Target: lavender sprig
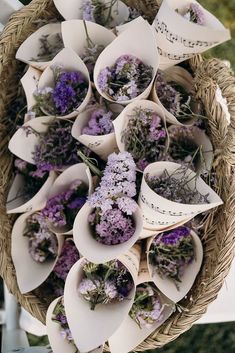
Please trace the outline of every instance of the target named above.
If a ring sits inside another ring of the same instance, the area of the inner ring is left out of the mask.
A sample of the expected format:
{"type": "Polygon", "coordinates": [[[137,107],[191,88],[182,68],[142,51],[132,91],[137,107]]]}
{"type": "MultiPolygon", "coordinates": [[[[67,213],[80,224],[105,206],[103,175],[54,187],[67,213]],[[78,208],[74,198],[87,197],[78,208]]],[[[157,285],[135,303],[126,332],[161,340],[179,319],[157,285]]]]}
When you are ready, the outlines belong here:
{"type": "Polygon", "coordinates": [[[173,280],[177,288],[179,288],[179,285],[187,267],[195,258],[194,246],[192,237],[190,233],[190,229],[186,227],[179,227],[177,228],[157,235],[154,239],[149,251],[149,261],[153,268],[153,271],[155,271],[163,278],[167,277],[173,280]]]}
{"type": "Polygon", "coordinates": [[[118,102],[127,101],[135,98],[141,94],[149,85],[152,79],[153,75],[153,68],[144,64],[143,62],[136,57],[132,55],[123,55],[118,58],[113,66],[104,68],[98,75],[98,85],[102,92],[106,93],[108,95],[114,100],[118,102]]]}
{"type": "Polygon", "coordinates": [[[162,122],[160,117],[153,111],[149,109],[136,108],[131,116],[130,114],[126,129],[122,133],[122,141],[125,145],[126,150],[131,153],[138,167],[142,172],[148,164],[160,160],[164,157],[164,153],[166,148],[167,136],[167,132],[166,128],[162,122]]]}
{"type": "Polygon", "coordinates": [[[80,283],[78,289],[79,294],[88,302],[89,302],[91,310],[95,310],[97,305],[102,305],[109,304],[122,301],[127,299],[130,293],[134,286],[133,280],[129,272],[125,266],[117,260],[116,260],[103,264],[97,265],[86,261],[83,267],[83,278],[80,283]]]}
{"type": "Polygon", "coordinates": [[[108,3],[104,3],[103,1],[97,0],[84,0],[82,9],[83,11],[83,20],[94,22],[101,25],[105,27],[110,27],[112,24],[113,19],[112,12],[113,7],[117,2],[119,0],[112,0],[108,3]]]}
{"type": "Polygon", "coordinates": [[[40,62],[44,62],[51,61],[62,49],[64,47],[61,33],[54,33],[56,34],[51,34],[43,35],[39,38],[40,46],[38,54],[36,58],[35,58],[30,59],[33,61],[40,62]]]}

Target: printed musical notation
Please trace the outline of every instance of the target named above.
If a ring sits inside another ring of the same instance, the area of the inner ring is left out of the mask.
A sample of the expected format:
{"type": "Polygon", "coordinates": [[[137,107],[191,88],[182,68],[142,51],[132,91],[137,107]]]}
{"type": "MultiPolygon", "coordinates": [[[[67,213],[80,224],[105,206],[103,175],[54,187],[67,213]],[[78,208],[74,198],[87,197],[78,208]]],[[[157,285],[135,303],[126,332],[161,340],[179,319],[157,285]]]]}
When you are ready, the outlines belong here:
{"type": "Polygon", "coordinates": [[[171,60],[177,61],[190,59],[191,57],[196,55],[196,53],[184,54],[180,55],[168,53],[164,51],[159,47],[157,47],[158,49],[159,55],[167,58],[171,60]]]}
{"type": "MultiPolygon", "coordinates": [[[[182,37],[174,33],[169,30],[167,24],[162,21],[162,22],[157,18],[156,17],[154,24],[155,24],[155,28],[157,32],[165,35],[167,40],[172,43],[176,43],[177,42],[188,48],[197,48],[199,47],[204,48],[213,46],[220,43],[218,41],[208,42],[209,41],[194,40],[190,40],[182,37]]],[[[172,59],[175,60],[177,59],[172,59]]]]}

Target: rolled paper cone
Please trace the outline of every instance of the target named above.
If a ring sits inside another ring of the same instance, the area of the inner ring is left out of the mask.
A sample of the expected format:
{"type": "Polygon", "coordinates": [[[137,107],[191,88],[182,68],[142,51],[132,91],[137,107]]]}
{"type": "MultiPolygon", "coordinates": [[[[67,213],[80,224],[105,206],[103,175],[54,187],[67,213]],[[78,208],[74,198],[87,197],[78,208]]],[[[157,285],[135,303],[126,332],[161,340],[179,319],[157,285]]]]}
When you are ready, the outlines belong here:
{"type": "Polygon", "coordinates": [[[21,213],[33,211],[34,212],[42,209],[46,204],[49,194],[51,188],[57,176],[55,172],[50,172],[48,178],[37,193],[29,200],[25,202],[24,187],[26,182],[23,176],[19,174],[16,175],[14,179],[7,198],[7,205],[6,203],[7,214],[17,213],[21,213]]]}
{"type": "Polygon", "coordinates": [[[21,83],[22,85],[26,96],[27,106],[27,111],[31,110],[36,103],[35,99],[32,93],[36,91],[39,80],[41,75],[41,71],[31,66],[30,65],[27,71],[23,77],[22,76],[21,83]]]}
{"type": "Polygon", "coordinates": [[[91,310],[89,303],[78,293],[78,287],[83,277],[83,267],[85,259],[83,258],[78,261],[72,268],[69,273],[65,285],[64,297],[65,311],[69,326],[76,345],[81,352],[87,352],[102,344],[115,332],[127,315],[134,301],[135,289],[135,285],[130,293],[128,300],[123,300],[123,301],[110,304],[101,304],[96,306],[95,310],[91,310]],[[88,335],[87,332],[95,332],[95,334],[88,335]]]}
{"type": "MultiPolygon", "coordinates": [[[[83,19],[83,5],[85,1],[83,0],[68,0],[68,2],[64,3],[63,0],[54,0],[54,3],[57,9],[64,18],[65,20],[82,19],[83,19]]],[[[112,23],[111,24],[113,27],[120,24],[124,22],[128,19],[129,15],[129,11],[128,8],[122,1],[118,0],[113,6],[112,8],[111,15],[113,19],[112,23]]],[[[110,0],[104,0],[100,1],[104,4],[107,4],[107,6],[110,6],[110,0]]]]}
{"type": "Polygon", "coordinates": [[[151,229],[143,228],[143,230],[141,234],[140,239],[145,239],[154,236],[154,235],[162,233],[162,231],[167,231],[173,229],[174,229],[185,224],[192,219],[190,218],[186,219],[184,219],[181,221],[177,223],[165,228],[161,228],[163,229],[159,231],[151,229]]]}
{"type": "Polygon", "coordinates": [[[72,136],[87,147],[94,152],[103,159],[106,160],[109,155],[114,152],[118,152],[118,149],[114,132],[104,135],[94,136],[82,133],[83,130],[87,125],[90,119],[91,113],[96,109],[92,108],[86,110],[79,114],[73,125],[72,132],[72,136]]]}
{"type": "Polygon", "coordinates": [[[138,96],[136,98],[125,101],[121,101],[122,105],[126,105],[130,103],[135,100],[147,98],[150,94],[159,63],[159,58],[156,46],[155,36],[152,28],[147,21],[141,21],[140,23],[136,23],[131,26],[125,31],[118,36],[111,44],[107,46],[97,59],[96,64],[94,70],[94,81],[96,88],[101,95],[107,100],[113,102],[115,101],[112,97],[101,91],[98,84],[98,77],[100,73],[104,68],[113,66],[118,58],[123,55],[132,55],[136,57],[141,60],[144,64],[153,67],[153,76],[151,81],[148,87],[138,96]],[[140,47],[139,43],[143,43],[140,47]]]}
{"type": "MultiPolygon", "coordinates": [[[[193,140],[199,148],[201,148],[200,158],[197,162],[195,166],[196,171],[201,171],[205,170],[210,171],[212,166],[214,154],[213,151],[213,147],[211,142],[209,138],[204,131],[195,126],[196,127],[192,127],[192,130],[193,140]]],[[[168,129],[169,134],[173,131],[179,127],[175,126],[170,126],[168,129]]]]}
{"type": "MultiPolygon", "coordinates": [[[[50,64],[45,70],[42,74],[39,80],[38,89],[42,89],[46,87],[54,88],[55,85],[53,71],[52,69],[55,65],[62,66],[64,70],[71,71],[80,71],[84,76],[87,82],[87,93],[83,101],[74,111],[69,114],[61,116],[57,116],[57,118],[67,119],[76,117],[88,104],[91,97],[92,92],[91,88],[91,84],[88,70],[86,66],[83,62],[81,58],[71,49],[65,48],[56,55],[54,59],[50,63],[50,64]]],[[[43,112],[48,115],[46,111],[43,112]]]]}
{"type": "Polygon", "coordinates": [[[110,30],[98,24],[88,21],[86,21],[87,30],[89,38],[87,36],[86,29],[83,20],[71,20],[62,22],[62,35],[65,47],[71,49],[81,57],[85,54],[84,53],[88,46],[88,39],[90,39],[94,45],[101,45],[105,47],[111,43],[117,36],[110,30]]]}
{"type": "Polygon", "coordinates": [[[76,353],[77,351],[77,347],[68,341],[67,339],[62,337],[61,332],[61,328],[60,324],[54,321],[53,320],[53,314],[55,309],[57,305],[61,299],[61,297],[55,299],[50,305],[47,311],[46,318],[46,324],[48,337],[50,344],[51,347],[54,353],[76,353]]]}
{"type": "Polygon", "coordinates": [[[138,276],[137,281],[137,285],[148,282],[151,282],[151,276],[149,272],[148,263],[147,265],[147,260],[142,260],[140,264],[138,276]]]}
{"type": "Polygon", "coordinates": [[[48,65],[51,61],[36,61],[42,45],[39,40],[45,36],[50,37],[48,36],[59,34],[61,33],[61,23],[51,23],[41,27],[26,39],[21,45],[17,51],[16,55],[16,59],[25,62],[25,63],[43,71],[48,65]]]}
{"type": "MultiPolygon", "coordinates": [[[[188,71],[180,67],[176,66],[177,67],[172,67],[164,71],[164,75],[166,79],[167,82],[172,82],[176,83],[185,89],[186,92],[190,95],[194,94],[193,79],[193,78],[188,71]]],[[[176,125],[183,126],[187,125],[191,125],[195,122],[195,118],[189,118],[185,119],[181,122],[171,113],[165,108],[158,97],[156,87],[156,79],[155,81],[152,88],[151,97],[152,100],[161,106],[164,112],[167,122],[176,125]]],[[[195,109],[197,108],[196,106],[195,109]]]]}
{"type": "MultiPolygon", "coordinates": [[[[145,179],[146,174],[150,174],[150,176],[161,176],[166,169],[170,175],[171,174],[181,167],[180,164],[169,162],[155,162],[146,167],[142,181],[138,204],[142,210],[144,219],[144,228],[151,230],[162,230],[177,224],[182,221],[187,221],[193,218],[197,215],[223,204],[223,202],[219,196],[199,177],[197,177],[197,190],[203,195],[208,195],[208,199],[209,203],[201,204],[183,204],[168,200],[157,194],[149,187],[145,179]]],[[[187,175],[191,180],[187,185],[193,189],[195,188],[195,180],[196,174],[188,168],[187,175]]]]}
{"type": "MultiPolygon", "coordinates": [[[[79,163],[68,168],[61,174],[57,178],[51,188],[48,198],[49,199],[64,192],[68,190],[73,183],[75,181],[78,179],[82,181],[83,184],[87,186],[88,190],[88,196],[93,192],[93,182],[90,170],[84,163],[79,163]]],[[[48,222],[48,228],[52,231],[57,234],[72,235],[72,229],[68,229],[68,227],[55,227],[52,223],[48,222]]]]}
{"type": "Polygon", "coordinates": [[[126,252],[135,244],[139,237],[141,233],[143,224],[142,215],[139,206],[133,215],[133,219],[136,227],[135,232],[131,238],[127,241],[121,244],[115,245],[105,245],[97,241],[93,235],[93,231],[88,221],[88,217],[94,209],[92,208],[86,203],[78,213],[74,222],[73,232],[75,244],[81,254],[90,261],[96,264],[104,263],[114,259],[126,252]]]}
{"type": "Polygon", "coordinates": [[[219,20],[206,10],[195,0],[190,1],[180,0],[164,0],[153,23],[155,30],[156,41],[158,46],[158,50],[160,55],[160,68],[164,70],[176,64],[192,57],[224,42],[231,39],[230,31],[226,29],[219,20]],[[192,3],[198,4],[203,12],[205,19],[205,25],[201,25],[189,21],[175,11],[178,9],[180,13],[183,10],[192,3]]]}
{"type": "Polygon", "coordinates": [[[39,117],[31,120],[27,122],[15,132],[10,141],[8,147],[11,152],[12,153],[19,158],[31,164],[36,164],[33,158],[33,154],[37,145],[39,144],[40,138],[39,134],[48,131],[48,124],[53,122],[56,118],[49,116],[42,116],[44,117],[39,117]],[[29,134],[29,129],[33,130],[29,134]]]}
{"type": "Polygon", "coordinates": [[[29,252],[29,238],[23,235],[26,225],[26,219],[34,212],[29,212],[20,216],[16,221],[13,227],[12,232],[12,242],[11,253],[14,266],[16,271],[17,283],[19,287],[20,292],[23,294],[27,293],[39,287],[48,277],[53,270],[61,252],[63,244],[63,237],[58,235],[57,237],[58,241],[58,252],[57,257],[53,260],[49,260],[41,263],[34,261],[29,252]]]}
{"type": "MultiPolygon", "coordinates": [[[[140,344],[153,332],[165,322],[170,316],[173,312],[175,308],[174,303],[163,294],[159,290],[159,298],[161,302],[162,306],[161,316],[160,316],[159,320],[149,327],[139,327],[137,323],[128,315],[122,323],[114,334],[110,337],[109,342],[110,353],[128,352],[133,351],[140,344]]],[[[141,262],[140,274],[142,274],[138,279],[137,285],[145,283],[152,282],[148,272],[147,262],[141,262]]]]}
{"type": "Polygon", "coordinates": [[[199,272],[202,264],[203,256],[203,249],[201,241],[197,234],[191,229],[191,233],[193,241],[195,254],[194,259],[192,263],[188,265],[181,279],[181,282],[178,282],[178,290],[173,280],[166,277],[161,277],[150,263],[148,254],[152,243],[155,237],[153,237],[148,240],[147,247],[147,261],[150,274],[153,281],[159,290],[166,296],[175,303],[179,302],[182,299],[186,296],[192,287],[199,272]]]}
{"type": "Polygon", "coordinates": [[[122,138],[123,132],[123,131],[127,129],[128,125],[129,119],[133,114],[136,108],[137,109],[147,109],[152,111],[156,113],[161,119],[164,127],[165,123],[165,116],[161,106],[151,101],[142,99],[144,100],[141,100],[135,101],[126,106],[125,108],[122,112],[113,122],[116,139],[119,150],[121,152],[127,151],[125,144],[122,138]]]}
{"type": "Polygon", "coordinates": [[[118,258],[118,259],[128,270],[130,272],[135,283],[135,285],[138,281],[138,276],[140,267],[141,253],[141,247],[137,242],[133,247],[126,252],[121,254],[118,258]]]}
{"type": "Polygon", "coordinates": [[[117,35],[119,35],[128,29],[133,25],[139,24],[144,22],[145,21],[143,17],[141,16],[140,16],[135,19],[131,21],[124,24],[122,24],[118,26],[115,29],[115,33],[116,31],[117,35]]]}

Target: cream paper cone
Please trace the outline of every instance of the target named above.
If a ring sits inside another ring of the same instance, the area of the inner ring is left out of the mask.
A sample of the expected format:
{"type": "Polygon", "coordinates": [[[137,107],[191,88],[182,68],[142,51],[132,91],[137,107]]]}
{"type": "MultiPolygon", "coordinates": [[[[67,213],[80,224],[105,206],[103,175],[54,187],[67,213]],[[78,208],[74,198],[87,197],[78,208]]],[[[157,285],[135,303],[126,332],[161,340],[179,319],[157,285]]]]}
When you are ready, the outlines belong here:
{"type": "Polygon", "coordinates": [[[153,29],[154,27],[156,32],[155,34],[160,56],[160,69],[165,69],[205,51],[222,43],[230,39],[231,38],[230,31],[226,29],[219,20],[206,10],[200,6],[203,11],[207,25],[203,26],[188,21],[175,11],[177,9],[181,10],[186,8],[191,3],[198,3],[194,0],[164,0],[153,23],[153,29]]]}
{"type": "MultiPolygon", "coordinates": [[[[196,165],[196,171],[201,171],[205,170],[210,171],[212,166],[214,153],[213,155],[213,147],[209,138],[204,131],[195,126],[196,127],[192,127],[192,134],[194,138],[193,140],[200,149],[201,147],[201,155],[200,159],[196,165]]],[[[169,135],[174,129],[178,129],[178,127],[177,126],[170,126],[168,129],[169,135]]]]}
{"type": "MultiPolygon", "coordinates": [[[[140,328],[136,322],[128,315],[114,334],[110,337],[109,342],[109,346],[111,353],[129,352],[132,351],[140,344],[153,332],[165,322],[173,312],[175,308],[174,303],[170,300],[163,294],[159,292],[159,297],[162,304],[162,308],[161,317],[158,321],[149,328],[146,327],[140,328]]],[[[137,285],[143,283],[152,282],[148,272],[147,262],[142,262],[140,267],[140,271],[137,285]]]]}
{"type": "Polygon", "coordinates": [[[43,184],[41,188],[31,199],[26,202],[25,201],[23,193],[24,187],[26,182],[23,176],[19,174],[16,175],[14,179],[7,198],[7,205],[6,203],[7,214],[18,213],[28,212],[41,210],[46,204],[50,190],[57,176],[54,172],[50,172],[48,177],[44,184],[43,184]]]}
{"type": "MultiPolygon", "coordinates": [[[[42,89],[46,87],[54,87],[54,78],[52,69],[55,65],[62,66],[64,70],[71,71],[78,71],[82,72],[87,82],[88,88],[87,94],[83,101],[72,113],[65,115],[56,117],[59,118],[67,119],[76,117],[88,104],[92,94],[91,89],[91,84],[88,70],[86,66],[83,62],[81,58],[71,49],[65,48],[56,55],[54,59],[50,63],[50,64],[45,70],[42,74],[39,80],[38,89],[42,89]]],[[[48,115],[46,111],[43,112],[48,115]]]]}
{"type": "MultiPolygon", "coordinates": [[[[79,19],[83,19],[83,5],[84,1],[82,0],[69,0],[66,3],[62,0],[54,0],[54,3],[57,9],[64,18],[66,20],[79,19]]],[[[118,0],[114,5],[112,8],[112,12],[111,13],[113,20],[111,24],[114,27],[124,22],[128,19],[129,15],[129,11],[128,8],[122,1],[118,0]]],[[[108,5],[110,4],[110,0],[102,0],[101,2],[108,5]]]]}
{"type": "Polygon", "coordinates": [[[57,236],[58,242],[58,252],[57,256],[54,260],[46,261],[43,263],[39,263],[33,260],[29,252],[29,239],[23,235],[26,225],[26,219],[34,212],[30,212],[22,215],[17,219],[13,227],[12,232],[12,242],[11,253],[14,266],[16,271],[17,283],[19,287],[20,292],[23,294],[27,293],[35,289],[41,285],[48,277],[53,270],[58,259],[62,248],[63,242],[63,236],[57,236]]]}
{"type": "Polygon", "coordinates": [[[153,230],[145,228],[143,228],[140,239],[145,239],[161,233],[164,231],[168,231],[169,230],[174,229],[185,224],[192,219],[190,218],[186,219],[183,219],[183,220],[168,227],[164,228],[161,229],[163,230],[153,230]]]}
{"type": "Polygon", "coordinates": [[[142,229],[143,224],[141,210],[140,212],[139,206],[133,216],[136,228],[135,232],[129,240],[124,243],[116,245],[105,245],[100,243],[93,237],[92,230],[88,221],[88,217],[94,209],[92,209],[87,202],[79,212],[75,220],[74,225],[73,231],[74,239],[75,244],[81,254],[85,257],[90,261],[96,264],[103,263],[107,262],[116,258],[122,254],[128,251],[136,242],[140,236],[142,229]]]}
{"type": "Polygon", "coordinates": [[[61,24],[59,23],[50,23],[40,28],[26,39],[21,45],[17,51],[16,55],[16,59],[17,59],[26,63],[40,70],[44,70],[48,65],[49,61],[45,62],[32,60],[36,59],[41,47],[40,39],[44,36],[48,36],[48,41],[51,35],[60,34],[61,32],[61,24]]]}
{"type": "MultiPolygon", "coordinates": [[[[188,71],[180,67],[176,66],[177,67],[172,67],[164,71],[164,75],[166,79],[167,82],[174,82],[182,86],[189,95],[195,94],[194,91],[193,82],[193,78],[188,71]]],[[[156,87],[156,78],[155,81],[153,85],[151,95],[151,99],[155,102],[160,105],[164,112],[166,119],[168,123],[182,126],[187,125],[191,125],[195,122],[194,118],[185,119],[181,122],[171,113],[165,108],[158,97],[156,87]]],[[[194,111],[194,108],[197,110],[197,107],[194,107],[193,108],[194,111]]]]}
{"type": "MultiPolygon", "coordinates": [[[[65,284],[64,299],[65,309],[68,322],[70,329],[76,345],[81,352],[89,351],[102,344],[115,332],[127,315],[134,301],[135,289],[135,285],[129,296],[128,300],[124,300],[113,304],[99,305],[93,310],[90,309],[89,303],[82,298],[78,291],[78,287],[83,277],[83,267],[85,259],[83,258],[78,261],[72,268],[69,273],[65,284]],[[87,334],[90,332],[96,334],[87,334]]],[[[135,259],[136,254],[129,253],[121,257],[120,260],[130,272],[133,277],[134,283],[138,273],[138,266],[136,272],[136,265],[138,260],[135,259]]]]}
{"type": "MultiPolygon", "coordinates": [[[[77,347],[65,339],[63,339],[60,333],[61,328],[59,323],[53,321],[53,313],[58,303],[61,299],[61,297],[60,297],[56,299],[50,304],[50,305],[47,311],[46,320],[46,324],[48,337],[53,353],[76,353],[77,351],[77,347]]],[[[102,346],[98,348],[87,353],[101,353],[103,352],[103,348],[102,346]]]]}
{"type": "Polygon", "coordinates": [[[42,116],[44,117],[39,117],[31,120],[27,122],[15,132],[10,141],[8,147],[11,152],[12,153],[19,158],[31,164],[35,164],[33,157],[33,152],[35,151],[35,147],[39,144],[40,139],[39,134],[48,131],[48,124],[54,121],[55,118],[50,116],[42,116]],[[32,128],[32,133],[28,133],[27,128],[32,128]],[[38,133],[33,133],[34,130],[38,133]]]}
{"type": "Polygon", "coordinates": [[[177,289],[175,283],[170,279],[166,277],[162,279],[156,271],[153,272],[153,266],[150,264],[148,255],[151,245],[153,241],[154,237],[149,239],[147,245],[147,258],[149,271],[153,281],[162,293],[175,303],[179,302],[179,301],[185,297],[190,290],[194,283],[198,273],[199,273],[202,264],[203,256],[203,249],[202,244],[200,239],[195,232],[191,230],[191,234],[193,239],[195,254],[195,258],[193,262],[187,266],[187,268],[181,279],[181,282],[178,283],[179,289],[177,289]]]}
{"type": "Polygon", "coordinates": [[[156,73],[158,68],[159,62],[159,58],[158,53],[156,47],[156,43],[154,33],[152,28],[146,20],[142,22],[133,24],[133,25],[117,37],[110,45],[106,47],[97,60],[94,70],[94,81],[96,88],[100,94],[106,99],[113,102],[115,100],[105,93],[101,91],[98,85],[98,77],[100,73],[104,68],[113,66],[118,58],[123,55],[133,55],[140,59],[143,63],[147,65],[152,66],[153,70],[153,75],[152,80],[148,87],[137,97],[133,99],[126,101],[120,102],[124,105],[126,105],[134,100],[147,98],[149,96],[156,73]]]}
{"type": "Polygon", "coordinates": [[[41,72],[37,69],[31,66],[30,65],[27,71],[23,77],[22,76],[21,83],[22,85],[26,96],[27,106],[27,111],[30,111],[36,103],[35,99],[32,93],[33,93],[36,91],[37,87],[41,74],[41,72]]]}
{"type": "Polygon", "coordinates": [[[123,131],[127,128],[129,120],[130,117],[134,114],[134,110],[139,108],[146,109],[150,110],[158,114],[158,116],[162,119],[163,125],[164,127],[165,122],[165,118],[164,113],[161,107],[155,103],[151,101],[147,100],[139,100],[131,103],[127,106],[125,108],[119,116],[113,122],[116,139],[119,150],[122,152],[126,151],[125,143],[122,141],[122,137],[123,131]]]}
{"type": "MultiPolygon", "coordinates": [[[[65,47],[71,49],[75,52],[81,57],[83,56],[85,51],[88,46],[87,41],[87,36],[86,31],[83,20],[71,20],[62,22],[62,35],[65,47]]],[[[90,40],[96,45],[102,45],[105,47],[111,43],[116,37],[114,33],[106,28],[102,26],[92,22],[86,21],[87,30],[90,40]]]]}
{"type": "MultiPolygon", "coordinates": [[[[55,181],[52,187],[51,187],[48,199],[50,199],[68,190],[73,182],[78,179],[82,181],[84,185],[86,185],[88,189],[88,195],[90,195],[93,191],[93,182],[91,174],[89,168],[83,163],[79,163],[77,164],[72,166],[68,168],[61,174],[59,176],[55,181]]],[[[49,222],[48,223],[48,228],[52,231],[57,234],[71,235],[72,233],[72,229],[68,229],[68,227],[58,227],[52,226],[54,225],[49,222]]]]}
{"type": "Polygon", "coordinates": [[[118,36],[122,33],[128,29],[133,25],[136,25],[144,22],[145,21],[143,17],[141,16],[140,16],[135,19],[131,21],[124,24],[122,24],[118,26],[115,28],[115,32],[118,36]]]}
{"type": "MultiPolygon", "coordinates": [[[[152,176],[161,176],[165,169],[170,175],[180,167],[180,165],[172,162],[157,162],[149,165],[144,172],[144,176],[142,180],[141,189],[138,202],[141,209],[142,209],[144,220],[144,228],[151,230],[161,230],[177,224],[182,221],[187,221],[199,214],[221,205],[223,202],[217,194],[199,177],[197,179],[197,191],[198,189],[202,195],[210,194],[208,196],[209,204],[183,204],[171,201],[168,200],[156,194],[148,185],[145,180],[145,177],[148,172],[152,176]]],[[[189,170],[188,169],[187,174],[190,180],[196,175],[193,171],[189,170]]],[[[195,179],[190,181],[187,186],[194,188],[195,184],[195,179]]]]}
{"type": "Polygon", "coordinates": [[[73,125],[72,132],[72,136],[77,140],[94,152],[103,159],[106,160],[109,155],[114,152],[118,152],[118,149],[114,132],[105,135],[95,136],[84,134],[82,132],[83,128],[86,127],[90,119],[91,113],[98,108],[90,108],[79,114],[73,125]]]}

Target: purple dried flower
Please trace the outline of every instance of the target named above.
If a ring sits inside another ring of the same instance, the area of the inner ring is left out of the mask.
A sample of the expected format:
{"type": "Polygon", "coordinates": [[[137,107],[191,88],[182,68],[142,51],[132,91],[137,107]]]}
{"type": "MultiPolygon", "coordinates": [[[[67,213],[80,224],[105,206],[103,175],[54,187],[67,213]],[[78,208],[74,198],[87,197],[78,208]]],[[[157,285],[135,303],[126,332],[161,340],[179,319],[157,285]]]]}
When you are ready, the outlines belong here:
{"type": "Polygon", "coordinates": [[[60,333],[62,338],[75,346],[74,339],[73,341],[72,335],[70,330],[65,312],[64,305],[64,298],[62,297],[58,302],[54,310],[52,320],[60,325],[61,328],[60,333]]]}
{"type": "Polygon", "coordinates": [[[82,133],[83,134],[91,135],[96,136],[109,134],[113,132],[114,130],[113,124],[112,122],[113,114],[111,111],[107,111],[102,108],[100,108],[91,112],[90,118],[87,125],[83,128],[82,133]]]}
{"type": "Polygon", "coordinates": [[[95,22],[94,15],[95,6],[93,4],[91,0],[87,0],[83,1],[83,8],[82,6],[83,14],[83,20],[88,21],[95,22]]]}
{"type": "Polygon", "coordinates": [[[64,281],[65,281],[69,272],[72,267],[79,259],[79,253],[73,241],[72,240],[68,240],[64,242],[61,253],[58,260],[57,261],[53,271],[56,276],[64,281]]]}
{"type": "Polygon", "coordinates": [[[203,26],[206,24],[206,19],[202,8],[199,4],[195,3],[191,3],[189,7],[186,10],[183,15],[183,17],[189,21],[197,24],[203,26]]]}

